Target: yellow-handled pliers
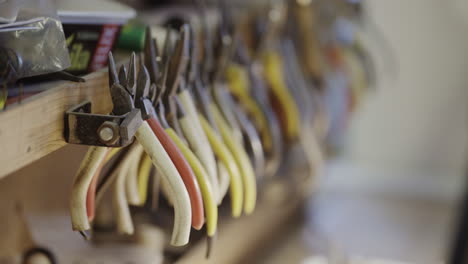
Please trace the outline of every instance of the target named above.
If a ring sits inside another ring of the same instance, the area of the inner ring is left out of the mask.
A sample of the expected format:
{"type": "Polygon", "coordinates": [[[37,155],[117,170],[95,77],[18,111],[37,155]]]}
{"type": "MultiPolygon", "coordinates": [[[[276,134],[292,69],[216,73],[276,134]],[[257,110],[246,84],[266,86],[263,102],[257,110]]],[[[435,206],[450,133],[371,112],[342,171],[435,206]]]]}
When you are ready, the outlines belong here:
{"type": "MultiPolygon", "coordinates": [[[[191,60],[190,67],[192,80],[189,83],[195,96],[194,99],[198,106],[199,120],[203,130],[207,137],[218,161],[218,167],[222,170],[226,168],[230,178],[231,209],[233,217],[239,217],[241,214],[244,201],[244,189],[242,183],[241,171],[229,148],[227,147],[219,134],[218,128],[211,108],[215,106],[210,94],[206,87],[208,80],[207,71],[202,72],[198,70],[200,66],[205,69],[210,60],[205,58],[199,62],[197,40],[192,45],[191,60]]],[[[210,46],[208,41],[203,41],[204,56],[210,56],[210,46]]]]}
{"type": "MultiPolygon", "coordinates": [[[[231,97],[223,87],[224,84],[222,80],[224,74],[224,70],[228,63],[233,46],[232,36],[229,34],[227,26],[223,24],[218,33],[218,45],[216,49],[218,52],[215,57],[216,63],[216,69],[211,69],[210,83],[209,89],[216,102],[210,105],[210,109],[214,117],[215,122],[219,129],[221,136],[233,155],[241,171],[244,188],[244,212],[248,214],[252,213],[255,207],[257,197],[256,182],[256,176],[248,155],[243,145],[243,141],[235,135],[239,129],[236,126],[238,120],[233,111],[233,102],[231,97]],[[226,39],[231,39],[231,41],[226,41],[226,39]]],[[[224,15],[226,10],[223,8],[222,10],[224,15]]],[[[250,138],[247,140],[251,141],[255,139],[250,138]]],[[[212,40],[206,39],[206,43],[212,40]]],[[[248,136],[250,134],[244,134],[248,136]]]]}

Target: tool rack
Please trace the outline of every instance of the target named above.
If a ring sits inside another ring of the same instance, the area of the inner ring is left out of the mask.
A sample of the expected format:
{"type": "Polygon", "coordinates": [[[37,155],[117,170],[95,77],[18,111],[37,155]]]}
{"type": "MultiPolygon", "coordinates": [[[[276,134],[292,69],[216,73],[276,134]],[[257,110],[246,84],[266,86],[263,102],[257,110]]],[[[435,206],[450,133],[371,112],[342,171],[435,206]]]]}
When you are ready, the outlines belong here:
{"type": "MultiPolygon", "coordinates": [[[[29,174],[34,173],[36,164],[32,163],[66,146],[63,133],[64,129],[64,114],[69,108],[86,100],[92,101],[92,113],[107,113],[113,108],[108,89],[108,75],[106,69],[84,76],[85,82],[80,83],[65,81],[60,81],[46,85],[54,86],[44,92],[28,98],[17,104],[9,107],[0,113],[0,121],[2,125],[0,129],[0,180],[22,174],[29,174]]],[[[275,194],[275,199],[261,199],[254,214],[237,219],[226,219],[220,222],[219,231],[215,250],[209,260],[205,260],[206,243],[203,238],[190,248],[176,263],[237,263],[247,256],[254,256],[256,248],[264,248],[273,237],[277,237],[287,231],[279,227],[294,220],[301,211],[301,207],[304,203],[304,198],[299,196],[294,199],[288,198],[288,205],[285,210],[278,210],[279,204],[284,201],[275,194]],[[249,230],[248,234],[244,234],[243,230],[249,230]]],[[[74,174],[74,170],[65,176],[70,178],[70,183],[74,174]]],[[[52,186],[52,188],[61,188],[61,186],[52,186]]],[[[302,170],[296,173],[304,173],[302,170]]]]}

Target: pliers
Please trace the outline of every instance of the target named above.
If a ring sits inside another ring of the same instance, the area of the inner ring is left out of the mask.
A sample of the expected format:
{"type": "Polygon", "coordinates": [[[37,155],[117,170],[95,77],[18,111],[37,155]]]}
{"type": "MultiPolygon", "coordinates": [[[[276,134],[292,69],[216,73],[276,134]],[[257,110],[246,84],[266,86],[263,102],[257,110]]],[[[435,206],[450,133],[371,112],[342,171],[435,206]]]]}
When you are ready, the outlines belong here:
{"type": "MultiPolygon", "coordinates": [[[[230,57],[233,45],[233,37],[229,34],[225,28],[221,28],[218,35],[218,44],[216,47],[217,53],[215,58],[216,62],[216,69],[211,69],[209,78],[210,84],[208,88],[216,102],[211,105],[211,110],[222,137],[224,141],[232,153],[240,169],[242,177],[244,189],[244,213],[251,214],[255,208],[257,196],[256,183],[256,176],[248,155],[243,147],[242,134],[236,115],[233,111],[233,100],[229,93],[223,87],[222,77],[224,74],[225,67],[230,57]],[[240,138],[235,134],[241,134],[240,138]]],[[[257,135],[257,138],[246,137],[249,142],[256,140],[260,143],[257,135]]],[[[205,38],[205,42],[210,42],[210,38],[205,38]]],[[[209,51],[206,52],[213,52],[213,50],[209,51]]],[[[249,136],[249,134],[244,135],[249,136]]]]}
{"type": "MultiPolygon", "coordinates": [[[[196,111],[190,111],[189,114],[194,115],[198,115],[198,119],[201,127],[206,135],[218,161],[218,168],[225,169],[229,177],[229,184],[231,199],[231,204],[232,216],[237,217],[241,216],[244,199],[244,189],[242,179],[241,171],[231,151],[226,145],[220,135],[212,110],[215,106],[211,97],[211,95],[205,87],[208,83],[208,75],[206,74],[207,64],[211,62],[207,57],[210,56],[210,42],[204,41],[203,49],[204,59],[199,61],[199,47],[196,43],[201,39],[196,39],[196,35],[194,34],[190,56],[190,78],[188,83],[194,96],[194,100],[198,110],[193,106],[189,106],[196,111]],[[202,67],[202,71],[198,70],[202,67]]],[[[205,39],[208,32],[206,28],[202,26],[205,39]]],[[[203,19],[203,12],[201,16],[203,19]]]]}
{"type": "MultiPolygon", "coordinates": [[[[211,183],[216,200],[219,204],[221,199],[220,194],[218,177],[216,167],[216,163],[212,149],[209,146],[208,141],[197,123],[198,119],[194,114],[188,114],[195,111],[192,108],[191,99],[185,88],[185,81],[184,77],[190,57],[189,58],[190,29],[188,25],[183,25],[181,31],[180,40],[179,45],[175,47],[175,51],[171,53],[172,56],[167,64],[169,68],[168,72],[166,89],[162,99],[166,107],[172,115],[172,123],[168,117],[169,124],[178,123],[181,129],[178,134],[183,138],[185,138],[191,148],[200,160],[208,173],[209,179],[211,183]],[[177,115],[176,119],[173,115],[177,115]]],[[[171,35],[169,32],[166,37],[165,43],[171,43],[171,35]]],[[[169,53],[169,45],[165,45],[165,54],[169,53]]]]}
{"type": "MultiPolygon", "coordinates": [[[[119,150],[117,147],[109,151],[107,147],[100,147],[92,146],[88,151],[88,153],[82,163],[83,166],[92,160],[100,163],[97,168],[92,168],[88,170],[79,170],[76,179],[83,178],[92,177],[91,181],[87,187],[86,202],[87,217],[89,222],[93,221],[95,214],[96,203],[95,199],[98,180],[102,169],[107,161],[111,159],[119,150]],[[106,150],[104,156],[101,156],[101,151],[106,150]],[[96,150],[97,148],[102,148],[98,153],[96,150]],[[78,176],[80,173],[85,173],[81,176],[78,176]]],[[[135,92],[136,87],[135,72],[135,68],[131,66],[135,63],[133,55],[129,64],[131,72],[127,73],[125,66],[123,64],[120,69],[118,78],[122,79],[126,90],[133,95],[135,92]],[[127,79],[127,75],[130,77],[127,79]]],[[[79,199],[83,199],[82,191],[81,194],[76,193],[72,198],[79,199]]],[[[83,186],[84,189],[88,184],[85,183],[81,184],[77,184],[77,186],[83,186]]],[[[113,74],[109,74],[109,79],[116,78],[113,74]]],[[[82,204],[77,202],[76,201],[76,206],[82,207],[82,204]]],[[[77,210],[74,212],[82,211],[81,207],[81,210],[77,210]]],[[[76,189],[72,190],[80,190],[80,188],[76,189]]],[[[72,218],[72,220],[76,218],[72,218]]]]}
{"type": "MultiPolygon", "coordinates": [[[[167,86],[174,87],[174,83],[169,83],[170,81],[175,82],[177,78],[168,78],[170,69],[168,61],[164,62],[161,59],[157,49],[156,40],[152,38],[150,30],[146,29],[145,56],[145,65],[148,66],[150,79],[152,83],[152,91],[151,95],[153,107],[157,110],[157,114],[150,124],[157,133],[159,137],[164,137],[166,142],[171,142],[173,149],[179,151],[186,161],[188,168],[192,171],[201,190],[207,225],[207,233],[209,237],[214,235],[217,227],[218,211],[216,200],[211,182],[205,168],[198,159],[181,138],[168,123],[166,119],[166,112],[164,103],[162,102],[162,98],[167,86]],[[160,60],[162,65],[157,62],[160,60]]],[[[176,45],[176,52],[171,59],[175,61],[180,60],[183,55],[183,50],[186,49],[187,41],[187,34],[183,29],[180,38],[176,45]]],[[[177,112],[179,121],[185,117],[183,110],[179,108],[177,112]]],[[[176,65],[183,63],[179,61],[176,65]]],[[[181,106],[176,103],[175,106],[181,106]]]]}
{"type": "MultiPolygon", "coordinates": [[[[137,88],[135,96],[135,106],[141,110],[142,116],[144,121],[143,126],[147,125],[148,131],[152,137],[154,142],[160,143],[157,147],[162,147],[161,152],[161,157],[157,157],[145,148],[157,169],[161,172],[162,180],[169,189],[172,201],[174,205],[176,215],[175,224],[176,231],[178,220],[182,222],[187,220],[192,223],[194,227],[198,229],[202,227],[204,216],[203,205],[199,187],[193,172],[185,159],[174,145],[172,141],[163,133],[158,125],[157,115],[149,97],[150,89],[150,76],[142,60],[138,77],[137,88]],[[189,209],[190,213],[187,213],[184,209],[181,213],[180,218],[177,218],[177,211],[181,204],[184,208],[189,209]],[[175,185],[170,181],[176,178],[183,180],[183,186],[175,185]],[[189,204],[184,203],[184,194],[188,194],[189,204]],[[191,221],[193,216],[195,221],[191,221]],[[179,188],[184,186],[185,183],[185,188],[179,188]]],[[[188,241],[190,230],[190,225],[183,224],[178,226],[183,229],[180,236],[173,234],[172,244],[177,245],[185,245],[188,241]]],[[[137,131],[136,136],[140,141],[139,131],[137,131]]],[[[147,136],[146,140],[150,139],[147,136]]]]}
{"type": "MultiPolygon", "coordinates": [[[[88,150],[76,174],[71,194],[70,205],[70,210],[73,230],[80,231],[83,235],[85,230],[89,230],[90,226],[89,222],[93,219],[94,207],[94,201],[93,197],[87,197],[94,194],[92,185],[96,183],[99,169],[107,154],[109,148],[105,147],[92,146],[88,150]],[[91,185],[91,193],[89,190],[91,185]]],[[[113,103],[114,105],[110,115],[123,115],[131,111],[133,107],[133,100],[128,92],[123,86],[111,84],[110,89],[113,103]]],[[[110,80],[119,78],[111,73],[109,75],[110,80]]],[[[129,83],[135,80],[129,79],[129,83]]]]}
{"type": "MultiPolygon", "coordinates": [[[[210,146],[215,155],[218,172],[218,182],[219,186],[218,197],[218,204],[220,204],[225,196],[230,186],[236,190],[243,191],[237,188],[235,184],[236,180],[231,186],[230,181],[231,178],[240,177],[240,175],[234,177],[227,168],[227,166],[233,167],[233,165],[226,165],[226,161],[218,158],[220,149],[216,149],[209,140],[201,124],[201,120],[197,112],[201,112],[209,122],[211,127],[217,131],[217,128],[210,110],[211,98],[205,91],[201,75],[199,69],[199,64],[198,60],[199,56],[199,48],[197,35],[193,27],[190,27],[190,56],[188,73],[185,84],[178,93],[179,98],[181,103],[191,117],[195,131],[203,142],[204,140],[203,146],[210,146]]],[[[237,207],[233,205],[233,212],[240,212],[242,204],[238,197],[242,197],[242,194],[236,191],[230,194],[234,193],[236,198],[232,198],[232,202],[240,205],[237,207]]]]}

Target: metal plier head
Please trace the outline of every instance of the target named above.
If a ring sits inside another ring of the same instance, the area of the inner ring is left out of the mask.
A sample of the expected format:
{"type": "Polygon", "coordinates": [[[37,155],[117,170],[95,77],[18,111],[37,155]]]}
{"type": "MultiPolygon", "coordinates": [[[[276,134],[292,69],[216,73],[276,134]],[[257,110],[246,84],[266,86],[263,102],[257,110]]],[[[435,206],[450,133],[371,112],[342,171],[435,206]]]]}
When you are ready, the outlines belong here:
{"type": "Polygon", "coordinates": [[[128,72],[123,64],[117,74],[115,62],[111,53],[109,53],[109,77],[112,99],[114,103],[113,113],[125,113],[130,111],[135,107],[140,109],[143,120],[147,119],[152,115],[154,115],[154,109],[149,98],[150,92],[150,77],[148,71],[141,61],[137,77],[136,62],[136,57],[135,53],[132,53],[128,67],[128,72]]]}
{"type": "Polygon", "coordinates": [[[152,85],[154,84],[156,91],[150,89],[151,97],[156,105],[162,96],[167,99],[175,94],[180,83],[186,72],[189,59],[189,25],[185,25],[181,28],[179,37],[173,48],[172,45],[172,33],[168,27],[164,44],[163,54],[159,54],[156,41],[152,36],[149,27],[146,31],[145,49],[144,53],[145,57],[145,65],[149,70],[149,74],[152,85]]]}
{"type": "Polygon", "coordinates": [[[146,32],[144,52],[144,62],[145,66],[148,70],[151,84],[150,87],[150,94],[149,96],[155,107],[159,103],[162,96],[165,92],[168,72],[168,67],[165,66],[163,59],[159,51],[156,38],[153,38],[150,27],[146,27],[146,32]]]}
{"type": "Polygon", "coordinates": [[[122,65],[118,73],[112,53],[110,51],[108,58],[109,89],[113,105],[111,113],[107,115],[95,114],[91,113],[91,101],[86,101],[74,106],[65,113],[65,127],[64,135],[65,139],[68,143],[90,145],[95,146],[122,147],[131,143],[137,130],[141,126],[142,120],[140,110],[135,108],[134,96],[137,85],[135,84],[136,80],[135,55],[133,53],[129,63],[129,69],[122,65]]]}
{"type": "Polygon", "coordinates": [[[121,66],[119,75],[117,74],[116,65],[113,56],[110,51],[108,56],[109,74],[109,80],[110,92],[113,104],[112,114],[117,115],[122,115],[127,113],[131,111],[134,107],[134,103],[133,96],[135,92],[135,82],[136,78],[135,76],[136,72],[135,63],[135,54],[132,54],[129,64],[129,70],[128,74],[124,65],[121,66]]]}
{"type": "Polygon", "coordinates": [[[179,87],[180,82],[185,76],[190,57],[189,56],[190,51],[189,48],[189,36],[190,30],[188,25],[184,24],[181,28],[179,33],[179,37],[174,46],[174,48],[171,53],[169,46],[170,47],[172,40],[172,35],[169,30],[165,41],[166,43],[165,56],[167,59],[165,62],[167,69],[168,73],[166,87],[168,88],[166,91],[166,96],[170,96],[174,95],[179,87]]]}

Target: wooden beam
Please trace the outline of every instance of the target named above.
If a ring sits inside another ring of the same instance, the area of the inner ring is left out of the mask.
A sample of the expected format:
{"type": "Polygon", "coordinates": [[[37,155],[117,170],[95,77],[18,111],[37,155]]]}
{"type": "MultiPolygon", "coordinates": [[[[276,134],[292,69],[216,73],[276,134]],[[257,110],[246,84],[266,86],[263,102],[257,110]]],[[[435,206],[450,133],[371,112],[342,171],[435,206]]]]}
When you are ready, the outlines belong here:
{"type": "Polygon", "coordinates": [[[0,113],[0,178],[4,177],[9,174],[29,164],[66,145],[63,135],[64,123],[64,113],[71,107],[86,100],[91,100],[93,107],[93,112],[100,113],[105,113],[111,111],[112,105],[109,92],[107,71],[99,71],[83,77],[86,79],[86,83],[61,82],[54,87],[46,91],[25,100],[21,103],[11,107],[0,113]]]}

